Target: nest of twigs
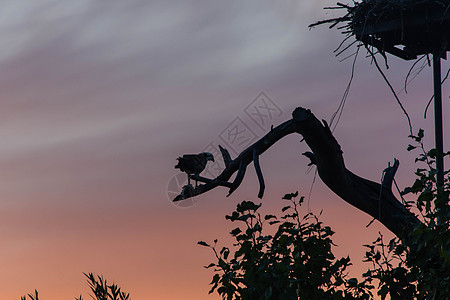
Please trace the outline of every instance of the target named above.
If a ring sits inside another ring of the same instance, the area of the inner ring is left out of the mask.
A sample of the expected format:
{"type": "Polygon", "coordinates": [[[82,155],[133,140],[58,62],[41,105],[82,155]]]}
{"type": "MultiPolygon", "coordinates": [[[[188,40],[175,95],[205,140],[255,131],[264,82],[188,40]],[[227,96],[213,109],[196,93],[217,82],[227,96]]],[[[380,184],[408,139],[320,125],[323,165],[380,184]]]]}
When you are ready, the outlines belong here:
{"type": "Polygon", "coordinates": [[[330,28],[335,27],[341,29],[344,34],[354,35],[356,39],[367,45],[375,46],[380,52],[395,52],[394,55],[401,56],[406,59],[411,59],[420,54],[434,53],[439,50],[442,54],[450,49],[450,0],[363,0],[349,5],[338,3],[336,7],[330,7],[326,9],[343,9],[347,12],[341,17],[321,21],[311,25],[330,24],[330,28]],[[391,49],[399,44],[404,48],[395,48],[399,51],[391,49]]]}

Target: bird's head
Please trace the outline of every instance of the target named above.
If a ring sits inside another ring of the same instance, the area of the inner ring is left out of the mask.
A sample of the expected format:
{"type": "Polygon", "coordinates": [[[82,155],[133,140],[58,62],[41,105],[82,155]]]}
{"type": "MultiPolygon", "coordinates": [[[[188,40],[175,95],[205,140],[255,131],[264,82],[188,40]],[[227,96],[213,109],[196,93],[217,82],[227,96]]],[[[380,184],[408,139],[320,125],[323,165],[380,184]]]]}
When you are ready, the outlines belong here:
{"type": "Polygon", "coordinates": [[[203,152],[203,155],[205,155],[207,161],[211,160],[212,161],[214,162],[215,161],[214,158],[213,154],[209,152],[203,152]]]}

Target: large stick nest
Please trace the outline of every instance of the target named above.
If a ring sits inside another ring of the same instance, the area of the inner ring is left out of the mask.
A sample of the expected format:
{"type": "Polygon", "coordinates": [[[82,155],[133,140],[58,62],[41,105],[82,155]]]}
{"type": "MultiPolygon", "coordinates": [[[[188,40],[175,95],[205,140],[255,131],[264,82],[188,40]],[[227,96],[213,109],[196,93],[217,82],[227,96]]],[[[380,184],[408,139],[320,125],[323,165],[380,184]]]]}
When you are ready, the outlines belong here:
{"type": "Polygon", "coordinates": [[[374,46],[380,51],[390,52],[391,48],[397,45],[403,45],[405,49],[400,49],[403,53],[399,53],[395,49],[393,54],[406,59],[412,59],[417,55],[431,53],[437,51],[444,53],[450,49],[450,0],[363,0],[349,5],[338,3],[336,7],[331,7],[327,9],[346,9],[346,14],[341,17],[321,21],[311,25],[330,24],[330,28],[336,26],[346,34],[353,35],[359,40],[366,44],[374,46]]]}
{"type": "Polygon", "coordinates": [[[401,0],[397,1],[387,0],[366,0],[359,3],[355,3],[351,13],[352,17],[351,22],[354,29],[363,27],[367,24],[374,24],[389,20],[400,19],[407,15],[412,15],[418,12],[431,11],[443,11],[448,10],[450,1],[446,0],[401,0]]]}

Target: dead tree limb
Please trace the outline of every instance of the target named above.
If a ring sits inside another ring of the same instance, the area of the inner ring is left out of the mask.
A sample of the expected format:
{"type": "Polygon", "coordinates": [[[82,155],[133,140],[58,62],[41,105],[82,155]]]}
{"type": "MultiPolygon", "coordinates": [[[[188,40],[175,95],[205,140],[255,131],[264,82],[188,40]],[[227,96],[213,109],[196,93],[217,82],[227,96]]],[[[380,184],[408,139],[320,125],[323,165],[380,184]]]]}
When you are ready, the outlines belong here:
{"type": "Polygon", "coordinates": [[[260,187],[258,195],[259,198],[262,198],[264,193],[265,187],[265,185],[261,169],[259,162],[259,155],[256,148],[253,151],[253,161],[255,169],[258,179],[260,187]]]}
{"type": "Polygon", "coordinates": [[[230,163],[232,160],[230,155],[228,151],[228,150],[225,149],[219,145],[219,148],[223,157],[224,163],[226,168],[227,167],[228,167],[230,163]]]}
{"type": "Polygon", "coordinates": [[[181,194],[173,200],[178,201],[204,193],[219,186],[225,186],[230,188],[229,195],[238,188],[242,181],[247,167],[250,163],[254,163],[260,186],[258,197],[262,198],[265,186],[258,157],[284,136],[295,133],[301,134],[312,151],[304,153],[318,169],[318,173],[322,181],[336,194],[348,203],[377,219],[396,235],[402,239],[404,232],[409,232],[420,221],[396,199],[391,189],[395,173],[400,163],[395,159],[393,166],[386,169],[384,179],[381,184],[360,177],[347,170],[345,166],[341,148],[325,121],[320,122],[308,109],[296,108],[293,113],[291,119],[274,128],[263,137],[245,150],[236,158],[232,160],[227,150],[221,147],[220,149],[226,166],[220,175],[214,179],[200,180],[204,178],[196,178],[204,183],[195,188],[186,195],[181,194]],[[238,172],[233,182],[228,182],[235,172],[238,172]]]}
{"type": "Polygon", "coordinates": [[[289,120],[273,129],[263,137],[245,150],[236,158],[232,160],[227,150],[221,147],[220,148],[226,167],[219,176],[214,179],[203,180],[205,178],[194,178],[201,182],[206,182],[203,184],[199,185],[195,188],[187,195],[179,194],[173,201],[179,201],[202,194],[219,186],[226,186],[230,187],[229,195],[235,190],[237,189],[242,181],[247,166],[254,161],[254,149],[260,155],[282,138],[287,135],[296,132],[295,124],[294,120],[289,120]],[[239,172],[232,183],[228,182],[235,172],[239,172]]]}

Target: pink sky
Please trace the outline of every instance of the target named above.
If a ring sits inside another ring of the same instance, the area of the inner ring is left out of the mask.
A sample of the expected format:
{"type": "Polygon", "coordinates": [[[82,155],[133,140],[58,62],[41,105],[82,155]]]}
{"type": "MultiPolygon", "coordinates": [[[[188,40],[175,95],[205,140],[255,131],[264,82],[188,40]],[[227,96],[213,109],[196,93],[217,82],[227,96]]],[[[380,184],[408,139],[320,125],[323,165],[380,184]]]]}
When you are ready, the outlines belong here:
{"type": "MultiPolygon", "coordinates": [[[[234,227],[223,218],[242,200],[257,200],[258,181],[251,167],[241,187],[229,199],[225,188],[202,195],[192,206],[181,208],[171,203],[168,195],[169,183],[179,172],[173,168],[179,154],[200,152],[211,142],[220,141],[220,134],[237,116],[259,136],[264,133],[245,113],[245,109],[263,91],[281,108],[282,114],[273,119],[274,126],[286,120],[296,106],[309,107],[319,119],[329,120],[338,106],[350,76],[351,60],[340,62],[333,53],[343,36],[325,26],[311,30],[306,27],[315,21],[334,16],[321,8],[332,5],[336,1],[164,1],[160,0],[98,1],[89,0],[69,1],[39,0],[25,4],[17,1],[2,5],[0,20],[0,170],[0,265],[1,299],[16,299],[38,288],[43,300],[70,299],[82,294],[88,299],[88,287],[81,272],[95,272],[120,285],[135,299],[219,299],[216,295],[207,295],[212,272],[201,267],[213,261],[213,254],[196,244],[199,240],[211,241],[219,237],[219,245],[230,245],[227,233],[234,227]]],[[[406,151],[408,131],[406,120],[380,75],[361,51],[351,91],[335,135],[343,149],[347,167],[359,175],[378,182],[382,171],[394,157],[401,159],[396,182],[403,188],[412,182],[415,155],[406,151]]],[[[314,172],[307,173],[308,160],[300,154],[308,149],[298,136],[288,136],[260,158],[267,185],[262,212],[278,213],[284,204],[280,199],[286,193],[298,190],[308,196],[314,172]]],[[[367,269],[361,262],[363,245],[375,240],[378,230],[388,233],[379,223],[366,228],[371,218],[342,201],[317,180],[310,201],[310,208],[317,213],[323,208],[323,220],[336,231],[337,255],[351,254],[356,271],[367,269]]],[[[423,111],[432,92],[430,68],[425,68],[410,85],[407,94],[401,92],[404,79],[412,63],[389,58],[390,69],[386,71],[410,115],[415,129],[424,128],[429,147],[433,145],[433,109],[424,121],[423,111]]],[[[450,110],[448,85],[444,85],[444,129],[450,128],[447,116],[450,110]]],[[[448,130],[444,132],[446,149],[450,147],[448,130]]],[[[449,63],[444,61],[443,72],[448,71],[449,63]]]]}

